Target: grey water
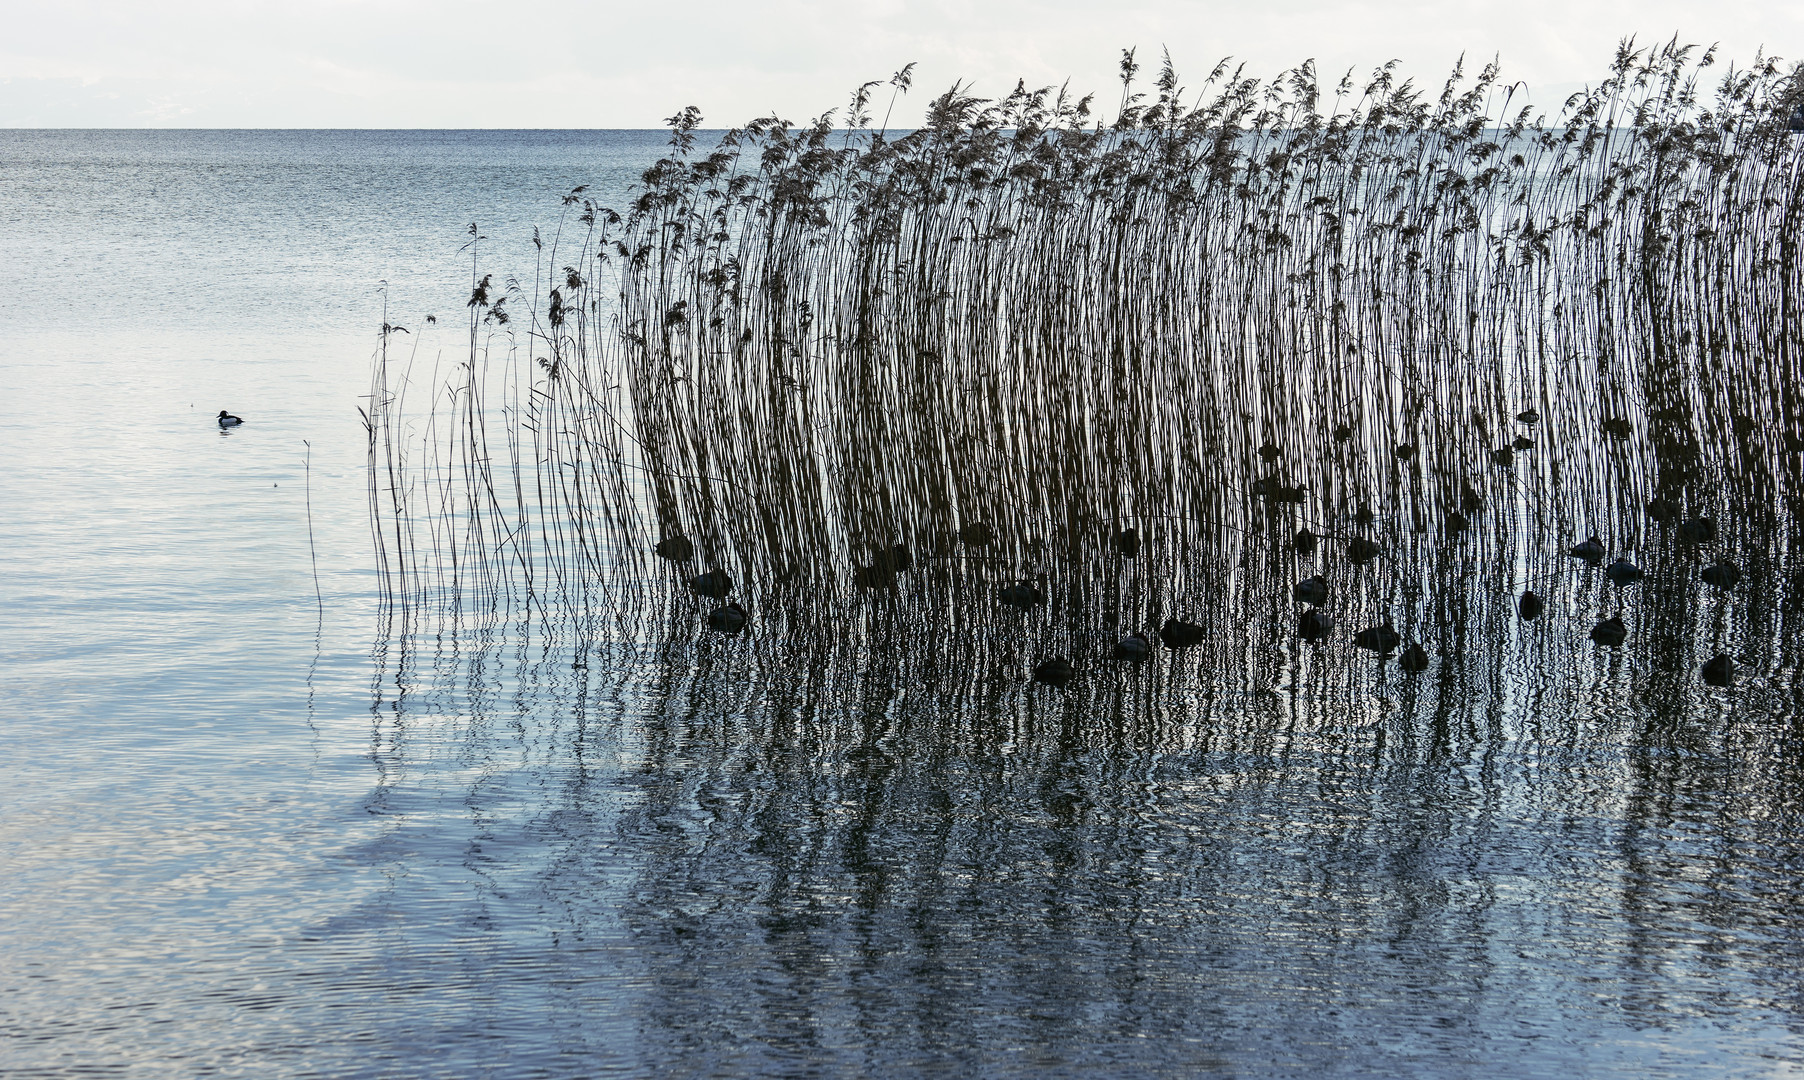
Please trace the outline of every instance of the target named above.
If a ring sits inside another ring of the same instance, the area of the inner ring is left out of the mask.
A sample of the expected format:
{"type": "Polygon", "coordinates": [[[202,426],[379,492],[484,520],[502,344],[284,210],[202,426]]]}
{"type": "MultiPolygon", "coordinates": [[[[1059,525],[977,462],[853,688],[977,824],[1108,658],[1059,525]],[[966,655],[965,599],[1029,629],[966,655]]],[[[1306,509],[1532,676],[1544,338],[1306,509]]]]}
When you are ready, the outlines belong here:
{"type": "MultiPolygon", "coordinates": [[[[462,319],[476,222],[482,270],[529,280],[576,184],[614,205],[664,145],[658,132],[4,132],[0,139],[0,950],[0,1073],[9,1077],[782,1075],[1783,1076],[1804,1074],[1804,860],[1795,658],[1804,640],[1788,563],[1754,564],[1742,592],[1721,599],[1651,584],[1630,619],[1739,656],[1744,674],[1727,691],[1697,686],[1692,665],[1599,650],[1561,623],[1502,633],[1411,683],[1351,653],[1295,654],[1280,634],[1247,633],[1252,693],[1223,693],[1178,656],[1060,693],[986,667],[997,656],[917,658],[767,637],[697,639],[679,602],[658,647],[593,640],[582,669],[556,629],[441,625],[402,635],[381,617],[369,534],[359,393],[385,316],[428,344],[412,370],[452,363],[422,318],[462,319]],[[1157,715],[1131,709],[1133,677],[1161,687],[1157,715]],[[248,421],[222,433],[220,408],[248,421]]],[[[1577,571],[1561,598],[1588,612],[1606,587],[1577,571]]]]}

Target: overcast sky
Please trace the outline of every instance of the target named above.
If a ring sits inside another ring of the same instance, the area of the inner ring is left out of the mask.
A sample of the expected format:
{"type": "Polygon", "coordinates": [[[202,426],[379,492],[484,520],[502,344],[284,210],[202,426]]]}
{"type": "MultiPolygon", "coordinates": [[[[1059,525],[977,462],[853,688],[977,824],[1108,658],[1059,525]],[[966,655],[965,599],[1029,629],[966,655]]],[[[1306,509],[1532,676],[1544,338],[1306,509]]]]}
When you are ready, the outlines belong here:
{"type": "Polygon", "coordinates": [[[561,3],[521,0],[481,3],[404,0],[217,3],[200,0],[0,0],[0,127],[651,127],[685,104],[700,106],[710,126],[731,126],[773,111],[798,122],[843,103],[852,87],[918,60],[915,91],[897,113],[906,122],[953,79],[972,80],[983,93],[1004,93],[1022,76],[1032,85],[1070,82],[1114,106],[1119,49],[1137,46],[1150,74],[1164,46],[1193,87],[1223,55],[1244,59],[1251,73],[1270,75],[1313,57],[1324,74],[1367,70],[1394,56],[1420,81],[1438,85],[1461,52],[1472,69],[1499,54],[1508,80],[1525,80],[1538,103],[1553,103],[1601,74],[1622,36],[1721,44],[1720,56],[1746,63],[1760,46],[1789,59],[1804,56],[1804,2],[1494,0],[1436,3],[1342,0],[1045,2],[921,0],[827,3],[816,0],[561,3]]]}

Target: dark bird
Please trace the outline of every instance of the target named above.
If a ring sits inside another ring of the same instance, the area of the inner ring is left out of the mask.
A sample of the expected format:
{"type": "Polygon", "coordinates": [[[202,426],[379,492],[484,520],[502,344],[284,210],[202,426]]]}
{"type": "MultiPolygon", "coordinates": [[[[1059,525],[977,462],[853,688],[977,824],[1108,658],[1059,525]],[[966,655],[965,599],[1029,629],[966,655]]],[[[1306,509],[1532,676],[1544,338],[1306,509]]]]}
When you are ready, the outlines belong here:
{"type": "Polygon", "coordinates": [[[1483,508],[1483,502],[1478,492],[1471,487],[1469,483],[1462,482],[1461,489],[1461,510],[1467,514],[1475,514],[1483,508]]]}
{"type": "Polygon", "coordinates": [[[1737,584],[1741,575],[1739,569],[1731,562],[1724,560],[1703,569],[1700,576],[1705,583],[1719,589],[1727,590],[1737,584]]]}
{"type": "Polygon", "coordinates": [[[1626,638],[1626,628],[1620,617],[1612,617],[1597,623],[1590,633],[1591,639],[1598,644],[1609,647],[1620,646],[1626,638]]]}
{"type": "Polygon", "coordinates": [[[1116,531],[1111,538],[1111,547],[1114,552],[1124,557],[1132,558],[1138,555],[1140,548],[1140,539],[1136,529],[1129,528],[1116,531]]]}
{"type": "Polygon", "coordinates": [[[973,523],[960,529],[957,535],[959,542],[967,546],[976,547],[988,546],[994,540],[994,532],[992,527],[985,523],[973,523]]]}
{"type": "Polygon", "coordinates": [[[1578,558],[1593,566],[1597,565],[1606,556],[1606,551],[1597,537],[1593,535],[1583,542],[1573,547],[1569,553],[1572,557],[1578,558]]]}
{"type": "Polygon", "coordinates": [[[1680,538],[1688,543],[1701,544],[1713,542],[1717,537],[1717,528],[1715,522],[1708,517],[1698,516],[1686,520],[1679,525],[1680,538]]]}
{"type": "Polygon", "coordinates": [[[1328,584],[1323,576],[1315,575],[1301,580],[1293,587],[1293,596],[1299,602],[1312,606],[1319,606],[1325,602],[1328,596],[1328,584]]]}
{"type": "Polygon", "coordinates": [[[1518,413],[1515,419],[1525,424],[1532,425],[1538,422],[1539,418],[1538,413],[1531,409],[1518,413]]]}
{"type": "Polygon", "coordinates": [[[1355,538],[1348,545],[1348,560],[1356,566],[1361,566],[1377,558],[1382,553],[1379,545],[1365,538],[1355,538]]]}
{"type": "Polygon", "coordinates": [[[1022,581],[1003,587],[997,595],[1001,603],[1025,612],[1047,603],[1044,595],[1033,583],[1022,581]]]}
{"type": "Polygon", "coordinates": [[[1203,627],[1168,617],[1159,633],[1160,639],[1168,647],[1174,649],[1183,649],[1198,646],[1206,640],[1206,632],[1203,627]]]}
{"type": "Polygon", "coordinates": [[[1370,627],[1358,631],[1354,637],[1354,643],[1358,647],[1383,654],[1387,654],[1395,650],[1401,643],[1401,639],[1388,620],[1378,626],[1370,627]]]}
{"type": "Polygon", "coordinates": [[[1348,441],[1352,438],[1353,432],[1351,427],[1344,423],[1337,425],[1333,431],[1333,438],[1336,443],[1344,443],[1348,441]]]}
{"type": "Polygon", "coordinates": [[[853,579],[856,587],[862,589],[893,589],[896,584],[895,574],[883,566],[875,565],[856,567],[853,579]]]}
{"type": "Polygon", "coordinates": [[[1394,451],[1395,455],[1399,460],[1406,461],[1410,460],[1415,454],[1415,448],[1412,444],[1402,443],[1396,446],[1394,451]]]}
{"type": "Polygon", "coordinates": [[[913,566],[912,555],[905,543],[899,543],[886,550],[879,551],[873,562],[874,568],[891,575],[909,571],[913,566]]]}
{"type": "Polygon", "coordinates": [[[679,534],[659,541],[654,548],[654,553],[661,558],[674,561],[688,561],[694,557],[694,544],[685,537],[679,534]]]}
{"type": "Polygon", "coordinates": [[[1664,523],[1672,520],[1677,517],[1678,509],[1672,502],[1664,499],[1656,498],[1648,503],[1646,510],[1648,517],[1655,522],[1664,523]]]}
{"type": "Polygon", "coordinates": [[[1462,533],[1470,527],[1470,522],[1466,516],[1458,512],[1450,512],[1446,518],[1446,529],[1449,534],[1457,534],[1462,533]]]}
{"type": "Polygon", "coordinates": [[[1517,607],[1519,616],[1525,620],[1533,620],[1544,612],[1544,604],[1542,599],[1531,590],[1525,590],[1520,596],[1517,607]]]}
{"type": "Polygon", "coordinates": [[[1644,573],[1640,568],[1625,558],[1620,558],[1605,568],[1605,575],[1614,584],[1620,587],[1637,583],[1643,579],[1644,573]]]}
{"type": "Polygon", "coordinates": [[[1033,674],[1034,680],[1056,688],[1063,688],[1074,678],[1075,670],[1070,662],[1063,658],[1055,658],[1043,662],[1034,668],[1033,674]]]}
{"type": "Polygon", "coordinates": [[[1804,105],[1800,105],[1793,110],[1788,121],[1788,130],[1793,133],[1804,133],[1804,105]]]}
{"type": "Polygon", "coordinates": [[[733,582],[729,574],[724,569],[715,569],[691,578],[688,583],[691,590],[701,596],[723,599],[732,591],[733,582]]]}
{"type": "Polygon", "coordinates": [[[711,611],[706,618],[707,626],[711,629],[729,635],[736,635],[744,629],[750,616],[737,602],[729,602],[724,605],[711,611]]]}
{"type": "Polygon", "coordinates": [[[1307,488],[1303,486],[1287,486],[1279,484],[1275,484],[1270,487],[1270,497],[1273,502],[1295,504],[1300,505],[1304,503],[1307,488]]]}
{"type": "Polygon", "coordinates": [[[1321,641],[1330,635],[1335,625],[1333,617],[1321,609],[1312,608],[1299,615],[1298,630],[1299,635],[1304,641],[1313,642],[1321,641]]]}
{"type": "Polygon", "coordinates": [[[1502,467],[1509,467],[1513,465],[1514,452],[1510,446],[1505,445],[1492,452],[1492,458],[1495,464],[1502,467]]]}
{"type": "Polygon", "coordinates": [[[244,422],[240,417],[230,414],[226,410],[221,410],[217,418],[217,422],[220,427],[225,428],[238,426],[244,422]]]}
{"type": "Polygon", "coordinates": [[[1419,644],[1412,644],[1404,650],[1399,658],[1399,666],[1406,672],[1414,673],[1424,671],[1429,666],[1429,657],[1419,644]]]}
{"type": "Polygon", "coordinates": [[[1512,440],[1511,448],[1516,451],[1525,451],[1532,450],[1535,445],[1534,441],[1524,436],[1519,435],[1512,440]]]}
{"type": "Polygon", "coordinates": [[[1113,649],[1113,659],[1120,661],[1138,662],[1146,659],[1150,652],[1150,643],[1143,635],[1131,634],[1120,639],[1113,649]]]}
{"type": "Polygon", "coordinates": [[[1309,529],[1305,528],[1299,530],[1293,539],[1293,548],[1299,554],[1307,555],[1313,553],[1317,546],[1317,537],[1309,529]]]}
{"type": "Polygon", "coordinates": [[[1605,433],[1619,440],[1625,440],[1632,434],[1632,428],[1628,420],[1621,418],[1611,418],[1602,422],[1601,427],[1605,433]]]}
{"type": "Polygon", "coordinates": [[[1280,449],[1274,444],[1267,442],[1258,449],[1258,454],[1262,459],[1268,463],[1274,462],[1280,457],[1281,453],[1280,449]]]}
{"type": "Polygon", "coordinates": [[[1713,686],[1726,687],[1732,683],[1735,672],[1735,664],[1728,655],[1719,653],[1702,666],[1702,677],[1705,682],[1713,686]]]}

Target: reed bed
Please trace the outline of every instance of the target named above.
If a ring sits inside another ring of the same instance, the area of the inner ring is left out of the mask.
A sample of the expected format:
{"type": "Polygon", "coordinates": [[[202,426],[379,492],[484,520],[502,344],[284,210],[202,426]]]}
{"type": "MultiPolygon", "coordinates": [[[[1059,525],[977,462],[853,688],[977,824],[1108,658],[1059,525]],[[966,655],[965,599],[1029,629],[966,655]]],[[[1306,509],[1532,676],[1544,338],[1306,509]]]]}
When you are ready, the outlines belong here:
{"type": "Polygon", "coordinates": [[[1176,614],[1216,628],[1288,606],[1299,568],[1327,571],[1342,611],[1394,616],[1411,639],[1489,615],[1448,613],[1437,579],[1482,577],[1497,612],[1591,533],[1613,551],[1661,549],[1683,571],[1682,521],[1719,521],[1724,545],[1783,548],[1798,517],[1804,324],[1804,74],[1762,57],[1700,89],[1712,52],[1627,42],[1601,82],[1548,118],[1520,105],[1493,65],[1425,92],[1390,66],[1325,88],[1309,63],[1266,82],[1224,61],[1190,92],[1167,58],[1145,93],[1128,52],[1113,120],[1098,119],[1093,99],[1022,86],[994,101],[956,85],[930,103],[921,127],[894,135],[870,113],[910,89],[908,68],[805,126],[763,117],[702,148],[694,109],[673,116],[670,154],[646,171],[630,205],[611,209],[575,189],[529,283],[484,272],[481,235],[472,226],[467,356],[431,371],[386,321],[369,395],[370,513],[386,598],[400,611],[574,615],[579,635],[632,634],[701,571],[723,569],[752,610],[847,627],[900,612],[943,642],[1012,631],[998,588],[1025,581],[1075,649],[1176,614]]]}

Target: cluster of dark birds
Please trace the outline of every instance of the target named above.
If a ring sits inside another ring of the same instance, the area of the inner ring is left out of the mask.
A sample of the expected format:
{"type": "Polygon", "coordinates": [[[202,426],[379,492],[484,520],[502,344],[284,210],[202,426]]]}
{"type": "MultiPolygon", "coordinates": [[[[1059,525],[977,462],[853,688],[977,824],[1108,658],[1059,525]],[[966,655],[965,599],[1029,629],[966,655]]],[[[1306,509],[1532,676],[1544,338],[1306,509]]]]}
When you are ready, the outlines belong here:
{"type": "MultiPolygon", "coordinates": [[[[707,628],[728,635],[738,635],[749,623],[749,612],[728,596],[734,584],[726,570],[714,569],[686,579],[690,592],[719,604],[705,615],[707,628]]],[[[1337,622],[1328,608],[1329,581],[1319,573],[1296,582],[1291,598],[1302,607],[1297,619],[1297,637],[1311,645],[1331,639],[1337,622]]],[[[1400,669],[1417,674],[1430,666],[1430,656],[1419,642],[1406,642],[1389,620],[1355,631],[1352,643],[1384,660],[1396,655],[1400,669]]],[[[879,550],[869,565],[855,567],[854,582],[861,588],[895,588],[897,575],[911,570],[915,562],[905,543],[879,550]]],[[[994,596],[1002,606],[1025,613],[1046,605],[1045,574],[1001,585],[994,596]]],[[[1210,637],[1205,626],[1167,617],[1156,637],[1168,650],[1181,651],[1203,645],[1210,637]]],[[[1154,645],[1145,633],[1128,633],[1115,643],[1109,657],[1114,662],[1133,664],[1149,659],[1154,645]]],[[[1078,671],[1067,657],[1055,657],[1037,664],[1032,675],[1037,682],[1063,688],[1075,678],[1078,671]]],[[[1601,647],[1615,648],[1627,641],[1628,629],[1619,614],[1598,621],[1588,636],[1601,647]]],[[[1679,523],[1678,536],[1694,547],[1715,542],[1718,528],[1710,518],[1694,517],[1679,523]]],[[[1740,571],[1732,561],[1720,559],[1701,570],[1700,579],[1716,589],[1729,590],[1741,579],[1740,571]]],[[[1604,568],[1605,577],[1620,589],[1643,581],[1644,572],[1624,554],[1604,568]]],[[[1718,654],[1702,666],[1703,681],[1725,687],[1733,681],[1736,666],[1727,654],[1718,654]]],[[[679,535],[661,540],[654,549],[658,557],[677,562],[691,561],[696,553],[692,542],[679,535]]],[[[1374,541],[1356,537],[1346,542],[1348,563],[1361,567],[1382,555],[1382,548],[1374,541]]],[[[1602,564],[1609,552],[1594,535],[1571,548],[1567,554],[1594,568],[1602,564]]],[[[1136,529],[1114,531],[1108,544],[1115,555],[1129,559],[1138,556],[1142,543],[1136,529]]],[[[1526,622],[1538,619],[1547,608],[1542,597],[1526,588],[1515,601],[1517,615],[1526,622]]],[[[986,546],[995,538],[992,528],[982,523],[963,526],[956,538],[972,548],[986,546]]],[[[1298,532],[1292,546],[1300,553],[1313,553],[1320,538],[1305,529],[1298,532]]]]}

